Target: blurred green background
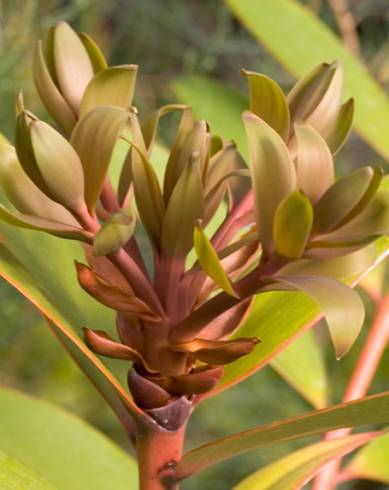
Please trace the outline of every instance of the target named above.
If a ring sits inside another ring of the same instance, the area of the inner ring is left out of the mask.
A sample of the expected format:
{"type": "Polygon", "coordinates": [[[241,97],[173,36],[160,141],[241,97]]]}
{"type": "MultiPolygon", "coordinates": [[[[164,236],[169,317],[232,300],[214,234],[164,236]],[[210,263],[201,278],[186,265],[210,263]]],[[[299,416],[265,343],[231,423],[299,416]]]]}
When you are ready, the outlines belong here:
{"type": "MultiPolygon", "coordinates": [[[[48,28],[59,19],[66,19],[76,29],[88,32],[97,41],[112,64],[135,63],[141,65],[136,94],[136,104],[143,111],[151,111],[161,104],[177,101],[172,83],[180,77],[195,74],[214,78],[245,93],[246,82],[240,74],[240,68],[263,72],[274,78],[287,90],[294,80],[237,21],[221,0],[62,0],[9,0],[0,2],[0,128],[11,140],[13,134],[15,93],[23,88],[28,108],[45,117],[32,84],[31,65],[32,52],[36,39],[44,37],[48,28]]],[[[17,388],[60,405],[84,418],[124,446],[128,446],[120,427],[102,400],[59,346],[41,318],[28,303],[3,281],[0,285],[0,383],[17,388]]],[[[193,417],[190,428],[189,446],[239,430],[309,410],[310,406],[283,381],[271,368],[267,367],[240,385],[201,405],[193,417]]],[[[349,4],[358,43],[349,47],[355,49],[383,88],[389,89],[389,0],[350,0],[349,4]]],[[[233,462],[218,466],[182,484],[184,490],[202,489],[223,490],[230,488],[243,477],[260,466],[302,444],[296,442],[251,453],[233,462]]],[[[332,402],[339,401],[363,340],[363,334],[346,359],[336,363],[326,334],[318,327],[319,339],[325,350],[332,391],[332,402]]],[[[384,163],[358,136],[353,135],[338,157],[337,166],[339,175],[359,165],[384,163]]],[[[340,33],[333,6],[337,1],[305,0],[304,4],[335,32],[340,33]]],[[[389,388],[389,353],[382,361],[372,392],[389,388]]],[[[355,489],[380,488],[377,483],[362,482],[354,485],[355,489]]],[[[374,308],[366,297],[369,324],[374,308]]],[[[162,137],[169,138],[169,133],[166,127],[162,137]]]]}

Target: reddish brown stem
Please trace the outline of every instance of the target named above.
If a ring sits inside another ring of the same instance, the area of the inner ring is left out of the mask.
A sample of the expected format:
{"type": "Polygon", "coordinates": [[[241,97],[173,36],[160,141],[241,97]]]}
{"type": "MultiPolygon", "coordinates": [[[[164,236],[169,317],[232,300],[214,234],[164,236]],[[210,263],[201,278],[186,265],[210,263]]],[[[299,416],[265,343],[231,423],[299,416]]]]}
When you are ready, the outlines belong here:
{"type": "MultiPolygon", "coordinates": [[[[346,402],[362,398],[367,392],[389,339],[389,293],[387,293],[380,303],[377,310],[373,323],[365,343],[363,347],[344,395],[343,401],[346,402]]],[[[340,459],[328,464],[322,473],[317,477],[312,490],[331,490],[336,487],[337,474],[340,463],[340,459]]],[[[347,428],[327,433],[324,437],[325,440],[334,439],[346,436],[352,431],[347,428]]]]}
{"type": "Polygon", "coordinates": [[[138,459],[139,477],[139,490],[179,490],[179,483],[173,478],[174,470],[182,455],[186,426],[186,424],[176,431],[169,431],[158,428],[142,427],[138,430],[136,447],[138,459]]]}

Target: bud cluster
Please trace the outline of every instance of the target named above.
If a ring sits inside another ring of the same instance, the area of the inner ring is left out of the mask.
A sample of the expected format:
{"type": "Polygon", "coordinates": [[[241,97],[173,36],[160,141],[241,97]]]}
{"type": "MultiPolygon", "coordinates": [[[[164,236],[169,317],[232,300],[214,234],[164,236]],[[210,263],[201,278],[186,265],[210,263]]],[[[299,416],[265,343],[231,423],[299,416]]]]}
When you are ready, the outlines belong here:
{"type": "Polygon", "coordinates": [[[244,71],[249,83],[249,109],[242,115],[249,147],[250,171],[234,143],[212,134],[210,126],[204,120],[196,120],[190,107],[175,104],[162,107],[149,117],[142,120],[133,104],[137,68],[134,64],[109,67],[97,46],[86,34],[77,34],[62,21],[50,31],[45,52],[39,43],[33,61],[34,81],[43,103],[55,122],[55,127],[43,122],[25,108],[22,98],[18,96],[15,147],[3,140],[0,145],[0,184],[15,211],[0,207],[0,218],[15,226],[43,231],[67,239],[78,240],[84,244],[87,264],[76,263],[79,285],[100,303],[116,311],[118,339],[110,338],[106,332],[84,328],[85,340],[90,349],[101,356],[132,361],[127,382],[138,405],[150,413],[184,399],[188,401],[211,390],[220,381],[224,365],[252,352],[258,343],[258,338],[231,338],[249,311],[254,295],[271,290],[294,288],[293,276],[308,277],[307,264],[315,272],[313,264],[349,254],[389,231],[389,192],[379,189],[382,171],[366,166],[335,182],[333,156],[340,149],[350,132],[353,116],[353,100],[342,103],[342,67],[337,63],[320,65],[297,83],[286,97],[276,82],[261,74],[244,71]],[[153,165],[155,142],[160,118],[173,111],[180,112],[180,119],[161,183],[153,165]],[[117,190],[113,188],[107,171],[118,144],[128,144],[117,190]],[[153,255],[153,265],[146,264],[144,251],[139,248],[139,234],[147,235],[153,255]]]}

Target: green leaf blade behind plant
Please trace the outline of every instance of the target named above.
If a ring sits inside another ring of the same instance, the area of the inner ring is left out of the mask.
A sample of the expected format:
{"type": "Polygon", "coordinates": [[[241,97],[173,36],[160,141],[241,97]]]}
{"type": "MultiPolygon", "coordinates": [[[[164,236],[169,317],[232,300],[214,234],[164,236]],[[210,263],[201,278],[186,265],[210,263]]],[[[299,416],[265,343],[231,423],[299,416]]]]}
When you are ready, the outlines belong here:
{"type": "MultiPolygon", "coordinates": [[[[127,490],[137,486],[137,465],[119,448],[101,434],[81,420],[45,402],[39,401],[12,390],[1,388],[0,393],[0,402],[2,417],[2,428],[0,432],[0,447],[11,457],[16,459],[42,476],[59,490],[105,490],[110,487],[119,490],[127,490]]],[[[25,487],[11,487],[20,490],[25,487]]],[[[46,490],[53,487],[41,487],[46,490]]]]}
{"type": "Polygon", "coordinates": [[[252,450],[272,444],[293,440],[339,428],[360,426],[385,423],[389,420],[389,391],[355,401],[336,405],[322,410],[310,412],[301,416],[290,418],[264,425],[219,439],[199,447],[187,453],[178,465],[176,474],[177,478],[185,478],[210,466],[252,450]]]}
{"type": "Polygon", "coordinates": [[[260,2],[253,0],[226,0],[226,3],[251,33],[268,48],[272,55],[292,74],[297,77],[303,76],[316,65],[318,61],[325,61],[330,62],[337,59],[342,62],[344,69],[345,97],[355,97],[355,125],[358,132],[372,147],[386,159],[389,160],[389,141],[387,137],[389,130],[389,102],[384,92],[372,77],[363,64],[352,55],[338,38],[317,18],[306,8],[296,1],[290,0],[267,0],[260,2]]]}
{"type": "Polygon", "coordinates": [[[345,455],[371,440],[377,434],[371,433],[355,435],[340,439],[331,441],[323,441],[313,445],[308,446],[274,462],[261,469],[248,477],[236,486],[233,490],[294,490],[309,482],[322,468],[325,464],[336,457],[345,455]]]}

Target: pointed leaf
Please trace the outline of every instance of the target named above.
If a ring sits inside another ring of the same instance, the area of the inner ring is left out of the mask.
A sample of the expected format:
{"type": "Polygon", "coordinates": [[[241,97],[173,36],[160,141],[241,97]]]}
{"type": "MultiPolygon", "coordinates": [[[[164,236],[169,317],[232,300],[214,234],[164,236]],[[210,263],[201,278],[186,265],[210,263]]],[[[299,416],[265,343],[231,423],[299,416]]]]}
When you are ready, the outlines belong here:
{"type": "Polygon", "coordinates": [[[319,434],[327,431],[345,427],[354,427],[372,424],[381,424],[389,421],[389,413],[388,409],[389,399],[389,391],[355,401],[339,404],[326,409],[310,412],[300,416],[270,423],[216,440],[192,450],[186,454],[176,468],[175,478],[184,478],[199,472],[212,465],[246,452],[275,443],[298,439],[310,435],[319,434]]]}
{"type": "Polygon", "coordinates": [[[85,48],[82,42],[78,36],[66,22],[61,21],[54,27],[52,49],[56,76],[58,81],[59,87],[62,93],[75,113],[79,114],[79,107],[85,90],[94,73],[92,64],[85,48]]]}
{"type": "Polygon", "coordinates": [[[295,132],[297,143],[297,153],[296,162],[297,180],[299,188],[306,194],[314,205],[324,193],[334,183],[334,166],[331,153],[327,144],[317,131],[308,125],[300,124],[295,124],[295,132]]]}
{"type": "Polygon", "coordinates": [[[234,487],[234,490],[294,490],[308,483],[322,468],[328,462],[338,457],[348,454],[375,437],[374,433],[365,433],[351,436],[331,441],[323,441],[303,448],[273,462],[251,475],[234,487]]]}
{"type": "Polygon", "coordinates": [[[331,130],[326,137],[327,144],[331,150],[331,153],[334,155],[340,150],[346,141],[351,131],[354,119],[354,99],[351,98],[341,106],[337,116],[331,130]]]}
{"type": "Polygon", "coordinates": [[[274,214],[280,202],[294,190],[296,183],[296,175],[287,147],[279,135],[268,125],[252,113],[245,112],[243,118],[249,146],[255,200],[256,220],[260,240],[267,253],[271,250],[272,242],[272,231],[274,214]]]}
{"type": "Polygon", "coordinates": [[[79,156],[84,170],[85,182],[85,200],[89,210],[93,211],[96,204],[100,196],[104,181],[106,175],[116,142],[129,117],[129,113],[122,109],[113,107],[104,107],[96,108],[84,116],[77,124],[71,136],[71,143],[75,149],[79,156]]]}
{"type": "Polygon", "coordinates": [[[76,118],[75,114],[57,87],[52,78],[48,69],[45,61],[41,42],[39,41],[34,54],[33,65],[33,73],[35,85],[40,97],[49,113],[69,135],[76,124],[76,118]]]}
{"type": "Polygon", "coordinates": [[[299,191],[295,191],[283,199],[277,208],[274,216],[273,229],[273,239],[276,252],[282,256],[291,259],[296,259],[300,258],[304,251],[310,235],[313,221],[313,211],[309,200],[299,191]]]}
{"type": "Polygon", "coordinates": [[[337,359],[343,357],[349,350],[358,336],[364,320],[364,306],[362,301],[355,291],[338,281],[328,278],[316,276],[293,276],[275,277],[275,280],[290,286],[299,290],[310,296],[319,306],[326,318],[334,346],[337,359]]]}
{"type": "Polygon", "coordinates": [[[250,101],[249,110],[258,116],[270,126],[286,141],[289,135],[289,108],[284,93],[278,84],[273,80],[265,75],[253,72],[242,70],[243,75],[247,76],[249,84],[249,99],[250,101]]]}
{"type": "Polygon", "coordinates": [[[343,471],[344,474],[353,479],[373,480],[383,483],[389,484],[389,467],[387,463],[389,454],[389,434],[385,434],[371,442],[365,447],[357,453],[357,454],[343,471]]]}
{"type": "Polygon", "coordinates": [[[323,408],[327,405],[328,397],[328,384],[322,350],[317,343],[313,330],[309,330],[292,343],[271,362],[272,368],[291,386],[316,408],[323,408]]]}
{"type": "Polygon", "coordinates": [[[94,72],[95,74],[107,68],[107,63],[103,54],[97,45],[91,37],[87,34],[83,32],[77,33],[87,52],[93,67],[94,72]]]}
{"type": "Polygon", "coordinates": [[[363,167],[337,181],[334,185],[329,188],[321,198],[315,207],[314,230],[319,233],[327,232],[340,227],[343,224],[349,221],[356,216],[365,208],[376,192],[382,179],[382,170],[369,167],[363,167]]]}
{"type": "Polygon", "coordinates": [[[83,116],[88,112],[100,106],[113,106],[122,108],[127,110],[131,108],[135,87],[137,69],[137,65],[121,65],[107,68],[97,73],[86,88],[84,95],[81,102],[80,111],[80,115],[83,116]]]}
{"type": "MultiPolygon", "coordinates": [[[[297,77],[304,76],[320,60],[340,60],[344,67],[345,75],[345,91],[346,97],[355,96],[356,108],[355,119],[356,131],[385,158],[389,159],[389,101],[384,91],[373,78],[362,61],[353,56],[341,40],[303,4],[294,0],[274,0],[267,2],[258,2],[254,0],[225,0],[228,6],[246,27],[279,61],[291,74],[297,77]]],[[[201,97],[206,92],[206,88],[202,86],[201,97]]],[[[187,103],[191,103],[190,99],[180,99],[187,103]]],[[[209,118],[210,124],[214,124],[213,119],[209,118]]],[[[222,118],[224,113],[220,112],[222,118]]]]}
{"type": "Polygon", "coordinates": [[[234,290],[230,280],[222,265],[220,260],[216,252],[208,238],[200,226],[198,224],[194,229],[193,241],[198,259],[201,267],[207,275],[213,279],[216,284],[233,297],[238,297],[234,290]]]}
{"type": "Polygon", "coordinates": [[[200,165],[198,152],[192,155],[192,159],[183,171],[171,195],[166,211],[163,222],[161,240],[161,244],[165,252],[170,256],[185,256],[193,246],[193,232],[196,221],[202,217],[204,207],[203,196],[203,189],[202,185],[199,165],[200,165]]]}
{"type": "MultiPolygon", "coordinates": [[[[135,462],[121,449],[110,441],[107,437],[74,415],[44,401],[36,399],[3,386],[0,392],[0,404],[2,408],[2,429],[0,435],[0,447],[10,456],[28,467],[55,486],[56,490],[84,490],[92,488],[96,490],[105,490],[112,485],[117,490],[136,488],[137,482],[137,470],[135,462]]],[[[27,480],[20,486],[10,487],[10,490],[38,490],[38,488],[27,486],[27,480]]]]}
{"type": "Polygon", "coordinates": [[[50,193],[50,197],[57,202],[67,207],[77,211],[81,210],[84,205],[84,177],[80,160],[77,154],[73,148],[61,134],[42,121],[32,121],[30,128],[31,144],[38,169],[50,193]]]}
{"type": "Polygon", "coordinates": [[[113,214],[103,225],[94,238],[93,247],[93,254],[96,256],[106,255],[115,252],[125,245],[134,233],[136,223],[135,218],[130,208],[122,209],[118,212],[113,214]]]}

